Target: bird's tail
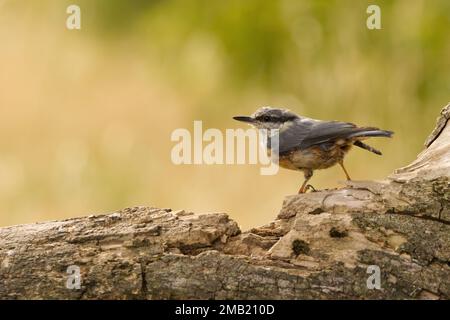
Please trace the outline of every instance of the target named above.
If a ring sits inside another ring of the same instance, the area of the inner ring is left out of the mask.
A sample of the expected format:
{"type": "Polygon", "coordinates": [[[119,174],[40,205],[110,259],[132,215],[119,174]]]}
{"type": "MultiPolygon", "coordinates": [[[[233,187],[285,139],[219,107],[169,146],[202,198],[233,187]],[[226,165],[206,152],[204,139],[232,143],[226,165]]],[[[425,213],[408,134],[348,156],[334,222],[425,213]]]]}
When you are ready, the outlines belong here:
{"type": "MultiPolygon", "coordinates": [[[[385,130],[381,130],[377,128],[369,127],[365,128],[358,128],[358,131],[355,132],[350,135],[350,138],[362,138],[360,139],[367,137],[392,137],[393,133],[392,131],[385,130]]],[[[364,143],[358,139],[352,144],[359,147],[374,153],[378,155],[382,155],[382,153],[378,150],[364,143]]]]}
{"type": "Polygon", "coordinates": [[[358,130],[353,133],[349,135],[349,138],[366,137],[392,137],[392,136],[394,132],[386,130],[381,130],[377,128],[371,127],[368,127],[364,128],[358,128],[358,130]]]}
{"type": "Polygon", "coordinates": [[[366,144],[359,140],[358,140],[353,143],[354,145],[369,151],[374,153],[378,155],[382,155],[381,151],[378,150],[366,144]]]}

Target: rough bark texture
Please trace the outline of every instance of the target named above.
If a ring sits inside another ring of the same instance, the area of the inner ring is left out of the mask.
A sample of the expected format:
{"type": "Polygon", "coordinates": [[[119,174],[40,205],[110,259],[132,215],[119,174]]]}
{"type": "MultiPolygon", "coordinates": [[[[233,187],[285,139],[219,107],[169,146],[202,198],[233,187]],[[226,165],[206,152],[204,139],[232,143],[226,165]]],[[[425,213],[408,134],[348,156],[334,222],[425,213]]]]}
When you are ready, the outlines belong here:
{"type": "Polygon", "coordinates": [[[268,225],[242,233],[235,222],[222,213],[199,214],[146,207],[128,208],[111,214],[0,228],[0,298],[15,299],[45,298],[68,299],[225,299],[299,299],[322,298],[355,299],[389,298],[450,299],[450,140],[450,104],[442,110],[435,129],[426,142],[426,148],[411,165],[400,169],[383,181],[352,182],[342,189],[317,192],[287,197],[276,220],[268,225]],[[67,268],[72,265],[80,266],[81,273],[81,289],[66,289],[67,268]],[[381,289],[369,289],[367,267],[377,265],[381,272],[381,289]]]}

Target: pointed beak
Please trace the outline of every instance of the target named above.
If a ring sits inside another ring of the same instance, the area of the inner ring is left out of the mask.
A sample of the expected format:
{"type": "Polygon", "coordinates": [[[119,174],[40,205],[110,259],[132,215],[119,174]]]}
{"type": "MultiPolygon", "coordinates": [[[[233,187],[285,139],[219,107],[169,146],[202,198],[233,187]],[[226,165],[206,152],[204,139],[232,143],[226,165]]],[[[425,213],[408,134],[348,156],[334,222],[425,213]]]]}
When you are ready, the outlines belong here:
{"type": "Polygon", "coordinates": [[[249,123],[253,123],[254,121],[255,120],[251,117],[247,116],[237,116],[233,117],[233,119],[239,121],[249,123]]]}

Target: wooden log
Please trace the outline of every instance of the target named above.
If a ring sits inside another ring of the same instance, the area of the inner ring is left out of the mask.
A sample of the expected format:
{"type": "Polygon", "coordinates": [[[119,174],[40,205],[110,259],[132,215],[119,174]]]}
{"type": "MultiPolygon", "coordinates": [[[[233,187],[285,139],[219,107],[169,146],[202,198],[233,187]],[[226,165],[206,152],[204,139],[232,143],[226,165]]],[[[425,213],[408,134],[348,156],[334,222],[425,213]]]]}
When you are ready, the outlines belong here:
{"type": "Polygon", "coordinates": [[[450,299],[450,103],[442,110],[435,129],[425,143],[425,149],[413,163],[396,171],[383,181],[367,181],[349,182],[345,188],[290,196],[286,198],[276,220],[269,224],[241,233],[236,223],[223,213],[195,214],[190,212],[144,207],[129,208],[109,214],[0,228],[0,299],[293,299],[450,299]]]}

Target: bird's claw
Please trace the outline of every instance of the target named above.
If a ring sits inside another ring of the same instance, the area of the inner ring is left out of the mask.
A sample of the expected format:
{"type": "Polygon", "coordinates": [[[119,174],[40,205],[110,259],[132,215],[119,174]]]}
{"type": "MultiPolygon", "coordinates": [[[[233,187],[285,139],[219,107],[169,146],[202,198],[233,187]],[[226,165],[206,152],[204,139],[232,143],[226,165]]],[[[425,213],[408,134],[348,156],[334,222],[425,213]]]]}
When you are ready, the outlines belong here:
{"type": "Polygon", "coordinates": [[[311,189],[311,192],[317,192],[317,190],[311,185],[309,184],[307,185],[303,188],[300,189],[298,193],[300,194],[305,193],[310,189],[311,189]]]}

